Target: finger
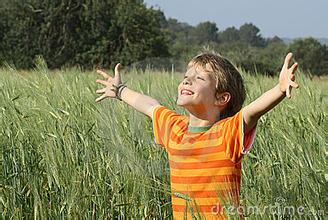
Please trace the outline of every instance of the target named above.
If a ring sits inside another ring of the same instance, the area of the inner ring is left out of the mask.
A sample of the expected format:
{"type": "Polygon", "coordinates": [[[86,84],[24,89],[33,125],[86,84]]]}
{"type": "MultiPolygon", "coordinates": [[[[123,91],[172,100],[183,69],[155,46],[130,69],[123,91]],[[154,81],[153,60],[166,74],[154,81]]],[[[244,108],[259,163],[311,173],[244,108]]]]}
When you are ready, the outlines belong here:
{"type": "Polygon", "coordinates": [[[296,71],[298,67],[298,63],[295,63],[291,66],[290,71],[291,69],[291,74],[295,74],[296,71]]]}
{"type": "Polygon", "coordinates": [[[298,84],[292,81],[290,81],[290,85],[294,88],[298,88],[300,86],[298,84]]]}
{"type": "Polygon", "coordinates": [[[99,102],[107,97],[104,93],[103,95],[102,95],[95,100],[97,102],[99,102]]]}
{"type": "Polygon", "coordinates": [[[293,54],[291,52],[286,55],[284,63],[283,68],[287,68],[287,70],[289,66],[292,59],[293,54]]]}
{"type": "Polygon", "coordinates": [[[119,62],[117,65],[116,63],[115,70],[115,78],[121,79],[120,78],[120,72],[122,68],[122,66],[119,62]]]}
{"type": "Polygon", "coordinates": [[[98,69],[97,72],[98,73],[101,75],[106,79],[108,79],[110,77],[105,71],[98,69]]]}
{"type": "Polygon", "coordinates": [[[104,80],[98,80],[100,79],[96,80],[96,82],[106,86],[110,85],[109,84],[108,82],[104,80]]]}
{"type": "Polygon", "coordinates": [[[290,85],[288,85],[288,88],[286,90],[286,97],[290,99],[291,98],[291,94],[290,85]]]}
{"type": "Polygon", "coordinates": [[[112,88],[114,87],[111,88],[109,89],[115,93],[117,92],[117,88],[112,88]]]}
{"type": "Polygon", "coordinates": [[[96,90],[96,93],[99,94],[104,93],[106,90],[106,88],[102,88],[104,89],[100,89],[96,90]]]}

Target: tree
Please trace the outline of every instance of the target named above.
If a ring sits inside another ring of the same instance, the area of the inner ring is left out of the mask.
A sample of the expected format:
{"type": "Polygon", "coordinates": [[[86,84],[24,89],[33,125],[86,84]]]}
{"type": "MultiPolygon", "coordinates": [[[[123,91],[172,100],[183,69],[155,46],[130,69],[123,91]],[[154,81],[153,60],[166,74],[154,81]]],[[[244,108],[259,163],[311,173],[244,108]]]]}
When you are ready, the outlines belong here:
{"type": "Polygon", "coordinates": [[[239,32],[240,40],[243,42],[248,43],[252,46],[261,47],[265,47],[266,45],[265,39],[259,34],[260,31],[258,27],[257,27],[251,23],[246,23],[239,28],[239,32]]]}
{"type": "Polygon", "coordinates": [[[202,22],[197,25],[194,29],[193,36],[196,43],[202,43],[217,42],[218,40],[218,29],[215,23],[207,21],[206,22],[202,22]]]}
{"type": "Polygon", "coordinates": [[[193,37],[195,27],[183,22],[179,22],[178,20],[169,18],[166,23],[163,27],[162,31],[167,35],[168,41],[169,46],[170,44],[169,50],[172,57],[176,59],[180,59],[184,61],[188,60],[192,54],[194,55],[197,50],[195,48],[196,43],[194,41],[194,35],[193,37]]]}
{"type": "Polygon", "coordinates": [[[14,64],[18,67],[24,68],[28,67],[28,63],[33,63],[33,59],[37,52],[39,46],[37,41],[36,36],[39,32],[40,21],[38,12],[33,11],[33,8],[30,7],[30,4],[16,0],[11,1],[7,0],[3,0],[1,7],[1,17],[5,22],[5,32],[2,37],[3,56],[6,61],[14,64]]]}
{"type": "Polygon", "coordinates": [[[5,17],[7,17],[9,30],[5,34],[3,38],[6,49],[5,59],[12,61],[18,68],[27,68],[32,67],[34,58],[38,55],[42,55],[50,68],[56,68],[67,65],[78,65],[86,67],[91,67],[96,64],[107,65],[120,61],[126,64],[151,56],[168,56],[168,49],[166,37],[161,30],[161,13],[157,10],[146,8],[142,0],[124,0],[120,1],[112,0],[97,1],[91,0],[69,0],[62,1],[40,0],[31,0],[27,1],[19,0],[2,0],[6,2],[6,10],[5,17]]]}
{"type": "Polygon", "coordinates": [[[224,30],[225,31],[220,32],[218,37],[220,42],[226,43],[231,42],[236,42],[240,40],[239,30],[234,27],[229,27],[224,30]]]}
{"type": "MultiPolygon", "coordinates": [[[[3,38],[5,33],[5,29],[4,20],[2,19],[0,19],[0,66],[1,64],[4,59],[4,47],[3,38]]],[[[2,18],[6,18],[3,16],[3,12],[0,7],[0,17],[2,18]]],[[[1,3],[0,5],[1,7],[1,3]]]]}
{"type": "Polygon", "coordinates": [[[151,9],[147,9],[143,3],[143,1],[136,1],[136,4],[131,4],[131,0],[126,0],[121,2],[123,4],[118,4],[116,10],[117,15],[116,24],[120,31],[120,38],[119,44],[123,45],[118,51],[117,57],[119,60],[123,60],[129,63],[147,58],[148,57],[166,57],[169,55],[168,51],[167,40],[161,30],[162,14],[158,11],[151,9]]]}
{"type": "Polygon", "coordinates": [[[267,40],[268,44],[273,43],[279,43],[284,44],[283,40],[277,36],[272,37],[274,38],[268,38],[267,40]]]}
{"type": "Polygon", "coordinates": [[[305,70],[310,71],[312,74],[317,75],[327,74],[328,72],[328,49],[326,45],[324,45],[320,44],[320,42],[313,38],[308,38],[304,39],[299,39],[290,44],[288,49],[292,52],[294,53],[294,57],[297,62],[298,62],[300,67],[305,70]]]}

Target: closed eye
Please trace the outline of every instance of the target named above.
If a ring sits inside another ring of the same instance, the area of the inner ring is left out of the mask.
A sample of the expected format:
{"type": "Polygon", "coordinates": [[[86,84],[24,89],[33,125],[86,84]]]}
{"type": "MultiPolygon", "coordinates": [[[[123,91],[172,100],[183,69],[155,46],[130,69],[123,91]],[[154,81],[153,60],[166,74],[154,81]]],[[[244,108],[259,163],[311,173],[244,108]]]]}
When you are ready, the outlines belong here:
{"type": "Polygon", "coordinates": [[[205,81],[205,79],[201,77],[198,76],[197,79],[199,79],[205,81]]]}

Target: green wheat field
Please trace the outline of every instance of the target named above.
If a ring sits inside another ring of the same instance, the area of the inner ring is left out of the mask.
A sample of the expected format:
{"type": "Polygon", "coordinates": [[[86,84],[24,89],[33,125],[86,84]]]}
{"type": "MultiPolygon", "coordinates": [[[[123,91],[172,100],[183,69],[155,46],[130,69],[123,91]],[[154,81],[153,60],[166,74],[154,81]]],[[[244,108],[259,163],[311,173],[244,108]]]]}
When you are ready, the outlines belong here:
{"type": "MultiPolygon", "coordinates": [[[[94,82],[98,77],[94,71],[85,72],[77,69],[50,71],[41,65],[33,71],[26,72],[7,67],[0,70],[0,159],[1,163],[0,190],[0,209],[3,219],[68,219],[170,219],[172,215],[170,199],[169,170],[166,153],[162,148],[154,143],[151,120],[122,102],[108,99],[100,103],[94,103],[97,96],[95,90],[100,87],[94,82]]],[[[249,154],[244,157],[241,190],[241,201],[247,219],[289,219],[302,218],[323,219],[328,216],[328,172],[327,168],[328,112],[328,79],[312,79],[297,71],[297,80],[301,88],[292,91],[292,99],[286,99],[274,109],[260,119],[254,144],[249,154]],[[246,207],[258,207],[257,213],[246,207]]],[[[139,71],[130,69],[123,74],[123,79],[129,87],[157,99],[162,104],[183,114],[183,109],[175,106],[178,84],[183,74],[167,72],[139,71]]],[[[247,104],[275,85],[278,79],[264,76],[242,73],[247,89],[247,104]]]]}

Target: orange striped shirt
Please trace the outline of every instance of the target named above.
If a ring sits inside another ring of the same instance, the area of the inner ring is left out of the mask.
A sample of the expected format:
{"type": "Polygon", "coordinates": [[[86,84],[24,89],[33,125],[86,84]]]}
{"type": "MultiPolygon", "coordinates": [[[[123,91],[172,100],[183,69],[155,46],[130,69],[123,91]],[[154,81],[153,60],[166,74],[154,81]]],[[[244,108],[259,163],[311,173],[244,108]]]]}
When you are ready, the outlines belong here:
{"type": "Polygon", "coordinates": [[[242,110],[233,116],[219,121],[206,131],[200,132],[188,132],[188,123],[189,117],[181,115],[162,106],[159,106],[154,109],[153,116],[153,126],[155,139],[156,143],[162,145],[167,151],[169,160],[173,215],[174,219],[182,219],[185,217],[190,220],[193,214],[196,218],[207,219],[225,219],[226,217],[223,206],[238,206],[239,202],[241,171],[241,163],[242,155],[246,153],[252,145],[255,134],[255,128],[246,135],[243,134],[243,125],[242,110]]]}

